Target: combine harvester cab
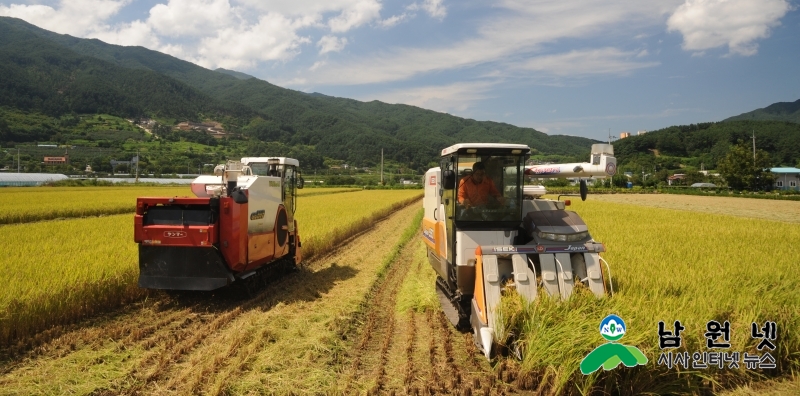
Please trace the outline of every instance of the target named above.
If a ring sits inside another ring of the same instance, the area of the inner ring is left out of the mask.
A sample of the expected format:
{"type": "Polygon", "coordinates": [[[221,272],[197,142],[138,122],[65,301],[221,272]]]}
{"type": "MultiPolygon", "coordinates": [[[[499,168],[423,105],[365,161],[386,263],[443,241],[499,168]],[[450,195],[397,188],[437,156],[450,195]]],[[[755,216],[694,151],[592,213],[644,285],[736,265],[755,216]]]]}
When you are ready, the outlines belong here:
{"type": "Polygon", "coordinates": [[[266,158],[243,158],[241,162],[230,161],[225,165],[216,166],[215,176],[200,176],[190,185],[196,197],[138,197],[134,222],[134,239],[139,245],[139,287],[157,289],[206,291],[220,288],[245,279],[249,291],[255,291],[269,267],[294,268],[302,259],[300,237],[294,214],[297,204],[297,189],[302,187],[297,160],[280,157],[266,158]]]}
{"type": "Polygon", "coordinates": [[[439,167],[428,170],[425,177],[424,214],[422,231],[429,261],[437,274],[436,289],[446,316],[460,330],[472,329],[476,343],[487,357],[492,356],[494,342],[495,310],[504,292],[514,290],[530,302],[537,298],[540,288],[549,295],[568,299],[577,283],[581,283],[599,298],[606,294],[605,272],[601,265],[604,246],[593,240],[586,225],[577,213],[565,210],[569,201],[541,199],[545,192],[543,187],[523,184],[529,177],[567,177],[580,178],[582,200],[586,197],[586,179],[609,177],[617,171],[612,145],[600,144],[593,145],[589,163],[524,166],[530,154],[529,146],[512,144],[456,144],[443,150],[439,167]],[[470,206],[464,199],[469,199],[469,186],[461,187],[463,183],[473,183],[472,168],[485,172],[484,179],[489,179],[495,188],[482,187],[491,196],[481,205],[470,206]]]}

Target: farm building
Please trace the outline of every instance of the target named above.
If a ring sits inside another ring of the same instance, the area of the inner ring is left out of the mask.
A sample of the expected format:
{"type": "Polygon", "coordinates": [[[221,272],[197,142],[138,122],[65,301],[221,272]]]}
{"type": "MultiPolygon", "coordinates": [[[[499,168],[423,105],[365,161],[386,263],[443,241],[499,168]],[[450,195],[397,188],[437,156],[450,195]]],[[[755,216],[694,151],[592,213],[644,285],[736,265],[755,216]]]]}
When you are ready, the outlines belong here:
{"type": "Polygon", "coordinates": [[[21,186],[38,186],[48,182],[62,180],[69,178],[65,175],[61,174],[33,173],[0,173],[0,187],[21,186]]]}
{"type": "Polygon", "coordinates": [[[800,191],[800,169],[792,167],[781,167],[777,168],[771,168],[770,170],[775,176],[775,188],[781,190],[793,190],[800,191]]]}

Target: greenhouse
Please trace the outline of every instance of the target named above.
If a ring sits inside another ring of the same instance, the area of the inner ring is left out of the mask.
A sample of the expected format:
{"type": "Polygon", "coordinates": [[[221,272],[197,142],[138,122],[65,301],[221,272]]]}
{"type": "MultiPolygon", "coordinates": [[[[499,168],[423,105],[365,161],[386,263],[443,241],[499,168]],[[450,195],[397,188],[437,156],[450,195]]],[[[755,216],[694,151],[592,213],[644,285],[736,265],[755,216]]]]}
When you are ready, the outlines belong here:
{"type": "Polygon", "coordinates": [[[68,179],[67,175],[59,174],[37,173],[0,173],[0,187],[19,186],[38,186],[50,182],[68,179]]]}

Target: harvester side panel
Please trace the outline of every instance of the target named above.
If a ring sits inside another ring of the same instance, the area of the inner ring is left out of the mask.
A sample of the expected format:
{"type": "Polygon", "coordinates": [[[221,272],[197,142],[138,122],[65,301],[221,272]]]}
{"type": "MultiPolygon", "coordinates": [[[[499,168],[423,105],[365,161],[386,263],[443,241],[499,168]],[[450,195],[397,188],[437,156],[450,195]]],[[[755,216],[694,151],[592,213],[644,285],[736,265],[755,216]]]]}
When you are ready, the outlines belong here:
{"type": "Polygon", "coordinates": [[[248,223],[247,219],[248,209],[248,203],[236,204],[231,197],[220,197],[220,249],[229,267],[234,271],[240,272],[245,269],[247,257],[247,233],[248,223]]]}

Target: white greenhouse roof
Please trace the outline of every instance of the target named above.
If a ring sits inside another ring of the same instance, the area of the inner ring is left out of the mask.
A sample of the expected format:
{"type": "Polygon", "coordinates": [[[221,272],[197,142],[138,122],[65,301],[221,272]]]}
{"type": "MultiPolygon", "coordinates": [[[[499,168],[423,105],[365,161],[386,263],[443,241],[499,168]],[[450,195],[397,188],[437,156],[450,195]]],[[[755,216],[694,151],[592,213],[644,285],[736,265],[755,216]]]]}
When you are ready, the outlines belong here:
{"type": "Polygon", "coordinates": [[[40,185],[52,181],[68,179],[67,175],[60,174],[38,173],[0,173],[0,186],[31,186],[40,185]]]}
{"type": "Polygon", "coordinates": [[[772,168],[769,170],[773,173],[800,173],[800,169],[793,167],[775,167],[777,168],[772,168]]]}

